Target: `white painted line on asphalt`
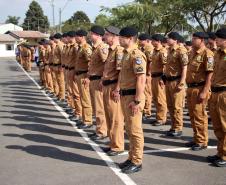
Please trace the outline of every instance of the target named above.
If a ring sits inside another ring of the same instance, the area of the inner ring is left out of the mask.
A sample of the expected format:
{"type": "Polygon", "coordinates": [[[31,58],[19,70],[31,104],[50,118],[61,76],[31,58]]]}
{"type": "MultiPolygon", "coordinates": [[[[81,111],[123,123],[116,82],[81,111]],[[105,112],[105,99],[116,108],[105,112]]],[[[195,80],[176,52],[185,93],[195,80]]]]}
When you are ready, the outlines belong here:
{"type": "Polygon", "coordinates": [[[125,185],[136,185],[136,183],[127,175],[123,173],[121,173],[121,171],[110,157],[106,155],[103,151],[100,146],[91,140],[89,138],[87,134],[87,133],[82,130],[78,129],[77,128],[74,124],[74,122],[70,121],[68,118],[68,114],[65,113],[62,108],[55,103],[52,99],[45,94],[45,91],[41,90],[41,88],[39,84],[23,69],[21,65],[20,65],[15,61],[16,63],[28,77],[41,91],[53,105],[66,119],[72,126],[84,139],[96,152],[100,157],[108,166],[122,181],[125,185]]]}
{"type": "MultiPolygon", "coordinates": [[[[171,152],[184,151],[191,150],[191,148],[185,147],[182,147],[178,148],[170,148],[164,149],[150,150],[146,150],[145,149],[144,154],[159,153],[166,152],[171,152]]],[[[207,150],[208,149],[215,149],[218,147],[216,146],[208,146],[207,150]]],[[[126,155],[129,153],[127,152],[123,152],[123,153],[119,155],[126,155]]]]}

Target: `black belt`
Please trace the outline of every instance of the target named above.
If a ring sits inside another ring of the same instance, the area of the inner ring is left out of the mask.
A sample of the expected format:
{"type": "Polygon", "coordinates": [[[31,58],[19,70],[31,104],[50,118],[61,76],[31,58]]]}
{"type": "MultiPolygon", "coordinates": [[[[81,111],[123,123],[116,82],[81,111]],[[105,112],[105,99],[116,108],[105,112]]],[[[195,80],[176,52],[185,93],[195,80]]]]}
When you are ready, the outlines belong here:
{"type": "Polygon", "coordinates": [[[44,64],[44,66],[48,66],[50,64],[44,64]]]}
{"type": "Polygon", "coordinates": [[[65,68],[65,65],[63,63],[62,68],[65,68]]]}
{"type": "Polygon", "coordinates": [[[74,67],[68,67],[69,70],[74,70],[76,68],[74,67]]]}
{"type": "Polygon", "coordinates": [[[153,78],[160,77],[164,74],[162,73],[152,73],[151,76],[153,78]]]}
{"type": "Polygon", "coordinates": [[[65,69],[68,70],[70,68],[67,66],[65,66],[65,69]]]}
{"type": "Polygon", "coordinates": [[[226,91],[226,86],[222,86],[220,87],[211,87],[211,91],[214,92],[219,92],[226,91]]]}
{"type": "Polygon", "coordinates": [[[88,72],[89,71],[76,71],[75,75],[76,73],[76,75],[80,75],[88,72]]]}
{"type": "Polygon", "coordinates": [[[188,88],[191,88],[203,86],[205,85],[205,81],[197,83],[187,83],[188,88]]]}
{"type": "Polygon", "coordinates": [[[136,95],[136,89],[129,89],[127,90],[120,90],[120,95],[122,96],[135,95],[136,95]]]}
{"type": "Polygon", "coordinates": [[[53,66],[53,63],[48,64],[51,66],[53,66]]]}
{"type": "Polygon", "coordinates": [[[167,76],[165,77],[166,81],[174,81],[181,78],[181,76],[167,76]]]}
{"type": "Polygon", "coordinates": [[[88,78],[92,81],[93,80],[98,80],[102,78],[102,76],[98,76],[94,75],[95,76],[91,76],[88,78]]]}
{"type": "Polygon", "coordinates": [[[118,81],[118,79],[114,80],[105,80],[102,82],[103,86],[106,86],[117,83],[118,81]]]}
{"type": "Polygon", "coordinates": [[[62,64],[53,64],[53,66],[60,66],[62,64]]]}

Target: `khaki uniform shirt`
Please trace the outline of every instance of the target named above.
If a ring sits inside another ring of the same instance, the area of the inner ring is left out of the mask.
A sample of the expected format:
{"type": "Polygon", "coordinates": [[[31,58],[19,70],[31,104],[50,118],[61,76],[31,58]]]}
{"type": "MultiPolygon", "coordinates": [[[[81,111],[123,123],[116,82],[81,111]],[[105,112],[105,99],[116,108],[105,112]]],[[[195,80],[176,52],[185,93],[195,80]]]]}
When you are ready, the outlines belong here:
{"type": "Polygon", "coordinates": [[[76,57],[76,62],[74,64],[75,70],[78,71],[88,71],[88,66],[91,59],[92,51],[92,47],[87,43],[83,44],[82,44],[78,46],[78,49],[76,57]]]}
{"type": "Polygon", "coordinates": [[[214,59],[215,63],[214,61],[214,69],[212,79],[212,86],[216,87],[225,86],[226,86],[226,49],[223,51],[219,49],[216,53],[214,59]]]}
{"type": "Polygon", "coordinates": [[[53,51],[53,63],[56,64],[61,64],[61,60],[62,60],[61,56],[63,48],[63,44],[64,43],[60,42],[56,44],[56,46],[53,51]]]}
{"type": "Polygon", "coordinates": [[[185,47],[181,47],[178,45],[177,45],[172,48],[169,48],[167,58],[167,62],[165,66],[165,75],[169,77],[174,76],[180,76],[182,72],[183,67],[187,65],[188,63],[188,58],[187,49],[185,47]]]}
{"type": "Polygon", "coordinates": [[[103,42],[98,42],[93,46],[93,50],[90,63],[89,64],[89,73],[88,71],[89,76],[95,76],[93,75],[102,76],[103,74],[104,68],[104,64],[108,56],[108,45],[103,42]]]}
{"type": "Polygon", "coordinates": [[[109,54],[107,59],[105,63],[103,75],[102,80],[114,80],[118,79],[118,77],[121,67],[121,63],[123,55],[123,48],[120,46],[114,45],[109,48],[109,54]]]}
{"type": "Polygon", "coordinates": [[[123,90],[132,89],[136,89],[136,80],[137,82],[136,75],[139,74],[146,74],[146,58],[145,54],[134,45],[134,46],[131,47],[127,49],[124,49],[123,54],[122,62],[122,67],[120,73],[120,80],[119,78],[120,84],[120,89],[123,90]]]}
{"type": "Polygon", "coordinates": [[[197,83],[201,82],[206,81],[206,78],[207,72],[212,72],[213,70],[214,59],[213,57],[214,55],[212,51],[206,47],[203,47],[196,51],[192,51],[190,56],[189,57],[189,62],[188,66],[186,79],[186,83],[197,83]]]}
{"type": "Polygon", "coordinates": [[[151,75],[151,68],[150,64],[151,66],[151,61],[153,53],[154,47],[150,44],[142,48],[141,49],[141,50],[145,55],[147,59],[147,70],[146,68],[147,75],[151,75]]]}

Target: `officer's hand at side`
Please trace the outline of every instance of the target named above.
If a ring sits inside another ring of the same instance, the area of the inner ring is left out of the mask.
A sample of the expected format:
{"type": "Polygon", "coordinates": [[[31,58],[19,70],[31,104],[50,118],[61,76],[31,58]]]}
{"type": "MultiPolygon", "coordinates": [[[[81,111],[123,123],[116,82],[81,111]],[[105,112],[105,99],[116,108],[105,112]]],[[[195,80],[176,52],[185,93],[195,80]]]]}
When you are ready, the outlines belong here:
{"type": "Polygon", "coordinates": [[[85,78],[82,84],[83,84],[86,89],[88,87],[90,82],[89,78],[85,78]]]}
{"type": "Polygon", "coordinates": [[[165,85],[162,79],[161,81],[160,79],[159,84],[161,88],[164,88],[165,85]]]}
{"type": "Polygon", "coordinates": [[[139,105],[136,105],[134,101],[132,101],[129,105],[129,109],[130,107],[133,115],[133,116],[137,114],[139,110],[139,105]]]}
{"type": "Polygon", "coordinates": [[[207,93],[206,93],[202,91],[199,95],[198,98],[199,103],[203,103],[207,96],[207,93]]]}
{"type": "Polygon", "coordinates": [[[115,89],[117,90],[112,91],[112,99],[117,103],[120,99],[120,95],[119,90],[115,89]]]}
{"type": "Polygon", "coordinates": [[[100,91],[104,90],[103,89],[103,86],[102,81],[100,81],[99,86],[100,91]]]}

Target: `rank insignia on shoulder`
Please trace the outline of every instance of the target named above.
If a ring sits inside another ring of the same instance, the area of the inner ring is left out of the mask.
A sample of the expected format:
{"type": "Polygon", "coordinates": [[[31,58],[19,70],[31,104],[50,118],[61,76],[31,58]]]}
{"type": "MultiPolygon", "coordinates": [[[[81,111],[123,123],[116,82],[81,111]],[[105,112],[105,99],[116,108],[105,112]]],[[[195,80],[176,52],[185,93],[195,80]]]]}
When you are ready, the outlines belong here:
{"type": "Polygon", "coordinates": [[[201,56],[197,56],[196,60],[199,61],[201,60],[201,56]]]}
{"type": "Polygon", "coordinates": [[[136,64],[140,65],[141,63],[142,65],[142,59],[138,57],[137,59],[136,57],[136,64]]]}
{"type": "Polygon", "coordinates": [[[139,67],[135,70],[138,72],[143,72],[143,67],[139,67]]]}
{"type": "Polygon", "coordinates": [[[102,51],[105,55],[106,54],[108,53],[108,48],[103,48],[102,51]]]}
{"type": "Polygon", "coordinates": [[[208,64],[213,64],[214,60],[214,58],[213,57],[209,57],[208,60],[208,64]]]}

